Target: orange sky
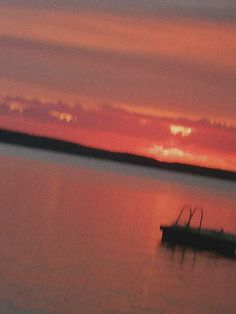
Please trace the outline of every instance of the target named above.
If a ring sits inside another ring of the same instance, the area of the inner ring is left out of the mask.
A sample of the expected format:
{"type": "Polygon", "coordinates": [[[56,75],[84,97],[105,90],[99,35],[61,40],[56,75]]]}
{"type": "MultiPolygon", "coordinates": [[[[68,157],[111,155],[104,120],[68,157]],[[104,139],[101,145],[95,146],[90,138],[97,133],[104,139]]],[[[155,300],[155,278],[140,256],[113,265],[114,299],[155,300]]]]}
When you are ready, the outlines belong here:
{"type": "Polygon", "coordinates": [[[20,5],[11,0],[7,6],[0,5],[0,127],[8,128],[56,137],[106,149],[136,153],[167,161],[175,161],[226,169],[236,170],[236,109],[235,105],[236,93],[236,25],[232,15],[232,10],[226,1],[223,15],[208,1],[200,19],[196,7],[168,12],[155,3],[155,15],[144,4],[130,8],[112,6],[113,1],[103,8],[90,5],[73,8],[74,2],[70,0],[66,9],[63,5],[51,8],[51,4],[39,7],[32,5],[20,5]]]}

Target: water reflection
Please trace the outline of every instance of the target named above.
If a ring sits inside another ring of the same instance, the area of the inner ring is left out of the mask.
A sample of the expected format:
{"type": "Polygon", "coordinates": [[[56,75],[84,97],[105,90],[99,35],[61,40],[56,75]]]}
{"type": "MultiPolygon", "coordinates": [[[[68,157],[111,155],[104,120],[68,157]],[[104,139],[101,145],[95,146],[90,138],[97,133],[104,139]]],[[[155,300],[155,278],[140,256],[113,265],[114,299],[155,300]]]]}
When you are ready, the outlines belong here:
{"type": "Polygon", "coordinates": [[[93,313],[233,313],[236,305],[234,294],[236,269],[235,264],[227,260],[210,258],[204,254],[197,254],[194,268],[189,253],[186,253],[181,266],[181,256],[160,246],[156,249],[156,243],[161,237],[158,225],[173,222],[183,204],[205,204],[205,225],[214,228],[220,228],[223,224],[225,230],[236,232],[236,213],[234,208],[236,203],[235,184],[222,181],[212,180],[160,171],[147,170],[129,166],[31,150],[13,149],[15,156],[1,145],[0,172],[1,176],[0,263],[0,296],[1,304],[10,304],[9,310],[19,309],[17,313],[62,313],[66,314],[93,313]]]}
{"type": "Polygon", "coordinates": [[[14,307],[14,305],[2,302],[0,302],[0,313],[9,314],[56,314],[54,313],[50,313],[46,311],[36,310],[30,311],[32,310],[19,309],[14,307]]]}
{"type": "MultiPolygon", "coordinates": [[[[169,251],[169,258],[173,260],[175,263],[179,263],[179,265],[183,267],[187,264],[187,267],[192,266],[188,269],[190,269],[194,270],[194,268],[198,262],[198,259],[202,256],[203,256],[210,261],[211,259],[215,263],[218,259],[220,263],[225,261],[223,260],[225,259],[229,260],[234,263],[236,262],[236,258],[229,255],[219,254],[202,250],[193,249],[186,246],[180,246],[172,244],[164,243],[159,243],[158,241],[158,245],[157,250],[158,250],[160,246],[167,251],[169,251]]],[[[158,251],[157,255],[157,257],[159,253],[158,251]]]]}

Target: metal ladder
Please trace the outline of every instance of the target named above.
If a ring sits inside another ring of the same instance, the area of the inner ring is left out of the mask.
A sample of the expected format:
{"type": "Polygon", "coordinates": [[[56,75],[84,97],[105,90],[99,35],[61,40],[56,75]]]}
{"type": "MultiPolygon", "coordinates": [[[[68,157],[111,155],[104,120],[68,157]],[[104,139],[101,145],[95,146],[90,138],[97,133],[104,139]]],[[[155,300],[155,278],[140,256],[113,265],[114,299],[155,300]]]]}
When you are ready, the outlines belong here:
{"type": "Polygon", "coordinates": [[[176,221],[175,221],[174,225],[178,225],[178,223],[184,211],[189,210],[189,216],[188,221],[186,225],[186,227],[190,227],[191,221],[194,215],[197,211],[200,211],[201,214],[198,228],[200,230],[202,225],[203,215],[203,209],[199,207],[195,207],[193,210],[191,207],[184,206],[181,210],[178,216],[176,221]]]}

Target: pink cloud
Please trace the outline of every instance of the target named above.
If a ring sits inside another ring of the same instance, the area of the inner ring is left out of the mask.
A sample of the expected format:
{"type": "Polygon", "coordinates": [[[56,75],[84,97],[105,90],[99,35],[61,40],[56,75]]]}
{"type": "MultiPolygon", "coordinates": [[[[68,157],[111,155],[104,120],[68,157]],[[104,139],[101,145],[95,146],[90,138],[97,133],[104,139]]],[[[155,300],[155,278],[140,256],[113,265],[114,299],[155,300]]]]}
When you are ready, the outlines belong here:
{"type": "MultiPolygon", "coordinates": [[[[160,112],[164,115],[171,113],[172,115],[198,118],[235,123],[235,68],[236,64],[234,59],[236,29],[234,23],[219,23],[215,21],[189,20],[182,18],[173,17],[169,19],[161,17],[155,19],[143,16],[138,19],[130,14],[125,16],[103,12],[65,12],[58,10],[52,15],[48,10],[30,9],[21,9],[12,7],[1,10],[0,17],[1,78],[15,83],[12,93],[18,93],[18,86],[23,82],[31,88],[38,90],[47,88],[52,93],[64,94],[63,101],[74,95],[74,99],[92,98],[94,101],[111,103],[126,104],[135,111],[143,110],[160,112]]],[[[0,93],[4,96],[4,88],[0,93]]]]}
{"type": "Polygon", "coordinates": [[[85,104],[68,104],[60,102],[55,103],[49,102],[43,102],[39,100],[29,100],[19,97],[6,97],[0,104],[1,124],[4,128],[6,121],[8,121],[7,127],[14,129],[16,121],[21,131],[45,135],[85,144],[117,151],[126,151],[134,153],[150,155],[160,159],[206,165],[217,164],[217,160],[221,160],[220,164],[224,164],[235,162],[236,150],[235,140],[236,136],[236,128],[218,124],[213,124],[207,120],[203,120],[194,121],[180,118],[176,119],[165,117],[153,117],[142,114],[134,114],[118,108],[114,108],[110,105],[102,104],[93,110],[92,108],[88,109],[85,104]],[[189,130],[188,136],[183,136],[181,132],[174,133],[171,127],[171,126],[178,126],[177,130],[189,130]],[[98,135],[103,136],[102,140],[98,135]]]}

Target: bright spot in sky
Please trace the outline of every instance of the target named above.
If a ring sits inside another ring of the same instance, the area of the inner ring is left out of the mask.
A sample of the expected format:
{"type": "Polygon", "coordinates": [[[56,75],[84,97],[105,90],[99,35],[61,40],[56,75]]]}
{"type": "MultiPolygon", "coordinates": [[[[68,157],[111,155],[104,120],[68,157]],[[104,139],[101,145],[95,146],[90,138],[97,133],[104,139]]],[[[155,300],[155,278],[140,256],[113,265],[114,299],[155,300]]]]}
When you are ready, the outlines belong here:
{"type": "Polygon", "coordinates": [[[150,123],[148,119],[142,118],[139,120],[142,125],[145,126],[149,124],[150,123]]]}
{"type": "Polygon", "coordinates": [[[71,121],[75,120],[75,119],[72,114],[60,112],[55,110],[53,110],[50,112],[53,117],[57,118],[62,121],[63,120],[65,120],[67,122],[71,122],[71,121]]]}
{"type": "Polygon", "coordinates": [[[20,113],[21,114],[22,114],[25,108],[22,104],[15,103],[11,103],[9,106],[10,111],[16,111],[20,113]]]}
{"type": "Polygon", "coordinates": [[[153,147],[149,149],[149,153],[150,152],[154,154],[163,156],[168,157],[191,157],[191,154],[188,153],[183,151],[182,150],[175,147],[167,148],[164,147],[160,145],[154,145],[153,147]]]}
{"type": "Polygon", "coordinates": [[[186,137],[191,135],[192,133],[192,128],[182,126],[178,125],[172,125],[174,124],[170,125],[170,128],[171,134],[175,135],[179,134],[183,137],[186,137]]]}

